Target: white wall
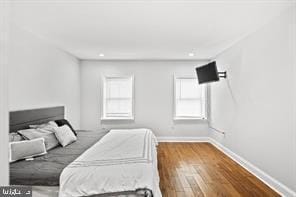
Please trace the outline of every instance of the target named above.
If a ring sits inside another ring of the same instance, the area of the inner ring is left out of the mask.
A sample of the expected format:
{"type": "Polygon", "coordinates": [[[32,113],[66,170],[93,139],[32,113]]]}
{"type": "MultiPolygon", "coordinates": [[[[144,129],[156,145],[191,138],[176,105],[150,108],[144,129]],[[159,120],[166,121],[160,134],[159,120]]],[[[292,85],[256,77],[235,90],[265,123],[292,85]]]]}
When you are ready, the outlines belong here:
{"type": "MultiPolygon", "coordinates": [[[[296,155],[296,101],[295,103],[296,99],[296,54],[295,56],[296,50],[296,11],[295,11],[294,12],[294,21],[292,25],[290,27],[290,31],[291,43],[290,41],[291,50],[290,55],[294,58],[292,59],[293,69],[293,85],[292,83],[293,91],[293,121],[293,126],[294,136],[291,138],[295,139],[294,144],[294,155],[296,155]]],[[[293,188],[296,194],[296,157],[293,157],[294,160],[293,161],[294,171],[291,173],[294,178],[293,180],[294,188],[293,188]]],[[[294,10],[296,10],[296,8],[294,9],[294,10]]]]}
{"type": "Polygon", "coordinates": [[[8,49],[9,43],[10,21],[10,13],[11,9],[9,1],[1,1],[0,4],[0,62],[0,156],[1,160],[0,165],[0,186],[7,185],[9,184],[8,177],[9,170],[8,159],[8,150],[7,152],[8,144],[8,83],[8,79],[7,75],[8,71],[8,49]]]}
{"type": "Polygon", "coordinates": [[[198,137],[207,136],[208,132],[208,127],[206,121],[185,121],[173,122],[173,78],[174,74],[190,75],[195,76],[195,67],[203,62],[189,61],[81,61],[81,127],[84,129],[92,129],[124,127],[126,128],[141,127],[151,127],[157,136],[169,136],[198,137]],[[135,122],[117,121],[100,122],[101,108],[101,102],[100,89],[102,86],[100,77],[104,75],[134,75],[135,79],[135,122]]]}
{"type": "Polygon", "coordinates": [[[32,34],[14,25],[13,26],[11,36],[11,47],[10,51],[11,53],[9,71],[9,110],[17,110],[55,106],[60,105],[64,105],[66,109],[66,116],[76,129],[80,127],[80,73],[79,60],[52,45],[49,44],[42,38],[32,34]]]}
{"type": "Polygon", "coordinates": [[[295,38],[292,43],[291,25],[292,21],[292,9],[241,41],[218,56],[217,60],[220,70],[227,70],[228,74],[228,79],[211,85],[211,113],[212,125],[216,128],[226,132],[225,138],[213,131],[209,135],[237,154],[241,156],[265,172],[291,189],[296,191],[296,152],[295,148],[296,142],[294,124],[296,120],[293,114],[293,106],[295,102],[293,83],[293,71],[295,68],[295,58],[296,50],[292,51],[290,47],[296,45],[295,38]],[[294,65],[292,62],[292,56],[294,59],[294,65]]]}

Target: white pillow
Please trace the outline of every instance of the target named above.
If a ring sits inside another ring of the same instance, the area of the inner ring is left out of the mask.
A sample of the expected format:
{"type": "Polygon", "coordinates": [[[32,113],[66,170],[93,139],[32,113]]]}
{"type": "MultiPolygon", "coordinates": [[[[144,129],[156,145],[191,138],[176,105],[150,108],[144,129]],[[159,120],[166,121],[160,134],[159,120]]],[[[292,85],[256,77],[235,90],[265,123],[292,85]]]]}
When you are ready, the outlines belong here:
{"type": "Polygon", "coordinates": [[[54,132],[56,137],[61,145],[64,147],[68,145],[77,140],[77,138],[72,131],[69,126],[65,125],[63,125],[63,126],[55,128],[55,132],[54,132]]]}
{"type": "Polygon", "coordinates": [[[56,137],[54,133],[55,131],[53,127],[51,130],[49,130],[42,128],[37,128],[35,129],[31,129],[19,130],[18,133],[26,139],[30,140],[38,138],[42,138],[41,137],[45,139],[45,143],[47,151],[48,150],[50,150],[58,146],[59,146],[59,142],[56,137]]]}
{"type": "Polygon", "coordinates": [[[59,126],[55,123],[57,122],[52,121],[48,121],[50,122],[38,125],[29,125],[29,128],[34,129],[41,128],[39,129],[44,129],[53,130],[51,129],[55,128],[59,126]]]}
{"type": "Polygon", "coordinates": [[[15,142],[10,142],[9,145],[9,161],[12,162],[23,159],[30,158],[37,156],[46,154],[47,153],[45,145],[44,138],[38,138],[36,139],[30,140],[26,140],[15,142]]]}

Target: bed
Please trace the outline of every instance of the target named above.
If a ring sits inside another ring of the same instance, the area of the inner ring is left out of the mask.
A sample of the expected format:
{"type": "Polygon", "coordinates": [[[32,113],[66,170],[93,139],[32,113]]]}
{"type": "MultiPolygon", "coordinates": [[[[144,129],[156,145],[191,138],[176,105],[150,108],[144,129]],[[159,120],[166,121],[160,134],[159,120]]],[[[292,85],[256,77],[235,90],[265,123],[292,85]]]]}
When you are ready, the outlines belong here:
{"type": "Polygon", "coordinates": [[[34,158],[34,161],[29,161],[23,160],[10,164],[10,185],[27,185],[50,186],[59,186],[59,178],[62,171],[66,166],[72,162],[86,150],[98,141],[101,137],[105,135],[106,133],[90,131],[77,131],[77,141],[64,148],[60,146],[49,151],[46,155],[34,158]]]}
{"type": "MultiPolygon", "coordinates": [[[[115,135],[122,134],[122,131],[112,132],[84,131],[77,131],[77,141],[64,148],[60,146],[49,151],[48,154],[35,158],[31,161],[22,160],[10,164],[10,185],[48,186],[54,190],[60,189],[60,196],[148,196],[162,196],[158,187],[159,179],[157,168],[156,149],[153,154],[150,152],[149,161],[145,159],[145,164],[138,161],[137,168],[131,168],[132,171],[144,165],[146,167],[141,169],[140,173],[145,174],[139,180],[135,180],[134,182],[146,180],[150,183],[152,181],[154,185],[153,189],[145,187],[136,188],[127,190],[112,191],[112,192],[105,191],[107,185],[101,185],[100,193],[84,191],[87,190],[97,190],[96,185],[92,184],[97,182],[104,181],[100,175],[96,174],[86,186],[95,188],[79,188],[79,181],[88,182],[88,177],[83,179],[82,172],[86,169],[102,169],[96,172],[99,173],[105,172],[107,168],[114,170],[129,167],[136,164],[120,163],[116,163],[118,159],[112,160],[113,163],[106,163],[105,160],[106,155],[98,153],[98,149],[102,149],[102,147],[111,148],[107,145],[113,143],[101,143],[115,135]],[[88,161],[91,157],[86,155],[100,155],[92,161],[88,161]],[[98,158],[103,158],[105,164],[98,165],[98,158]],[[152,171],[156,180],[150,180],[149,175],[152,171]],[[74,179],[69,179],[76,176],[77,184],[74,179]],[[71,184],[66,185],[70,180],[71,184]],[[71,176],[66,176],[71,172],[71,176]],[[75,185],[72,189],[70,185],[75,185]],[[86,166],[83,162],[87,162],[86,166]],[[114,167],[110,168],[111,164],[114,167]]],[[[14,132],[18,130],[27,128],[30,124],[41,124],[53,120],[64,118],[64,107],[53,107],[48,108],[10,112],[10,132],[14,132]]],[[[122,153],[118,153],[110,151],[110,154],[114,157],[122,156],[122,153]]],[[[141,132],[137,132],[139,141],[147,138],[140,135],[141,132]]],[[[120,144],[112,144],[118,147],[122,142],[117,142],[120,144]]],[[[122,187],[122,185],[118,188],[133,188],[131,187],[122,187]]],[[[112,173],[110,177],[117,174],[112,173]]],[[[125,145],[121,149],[124,149],[125,145]]]]}

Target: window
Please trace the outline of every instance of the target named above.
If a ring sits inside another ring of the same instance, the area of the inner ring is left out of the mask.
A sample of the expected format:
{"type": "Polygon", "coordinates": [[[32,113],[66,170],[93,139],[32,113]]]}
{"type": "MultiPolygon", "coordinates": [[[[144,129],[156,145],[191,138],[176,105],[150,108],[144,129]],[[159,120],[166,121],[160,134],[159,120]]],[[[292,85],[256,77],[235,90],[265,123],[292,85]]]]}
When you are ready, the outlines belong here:
{"type": "Polygon", "coordinates": [[[134,118],[133,109],[133,94],[134,96],[133,89],[133,77],[104,77],[103,86],[104,84],[103,91],[103,112],[102,119],[111,119],[109,120],[115,119],[113,120],[120,119],[132,119],[134,118]]]}
{"type": "Polygon", "coordinates": [[[174,114],[174,119],[205,119],[206,117],[206,89],[205,85],[199,85],[196,78],[190,77],[175,77],[174,80],[174,102],[175,107],[174,114]]]}

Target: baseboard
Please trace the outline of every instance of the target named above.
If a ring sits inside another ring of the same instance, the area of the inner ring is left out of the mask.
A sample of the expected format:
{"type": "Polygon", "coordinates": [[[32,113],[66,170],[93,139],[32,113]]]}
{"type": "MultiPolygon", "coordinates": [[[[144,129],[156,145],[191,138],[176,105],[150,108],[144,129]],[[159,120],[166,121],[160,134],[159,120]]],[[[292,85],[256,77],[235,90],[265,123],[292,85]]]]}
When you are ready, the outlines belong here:
{"type": "Polygon", "coordinates": [[[296,192],[292,190],[266,173],[245,159],[230,150],[215,140],[211,138],[209,138],[210,143],[220,150],[239,164],[255,176],[262,181],[271,188],[277,192],[282,196],[291,197],[296,197],[296,192]]]}
{"type": "Polygon", "coordinates": [[[157,137],[157,140],[160,142],[210,142],[209,138],[207,137],[177,137],[165,136],[167,137],[160,136],[162,137],[157,137]]]}

